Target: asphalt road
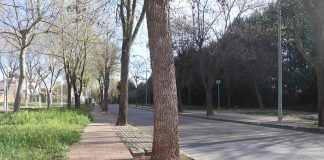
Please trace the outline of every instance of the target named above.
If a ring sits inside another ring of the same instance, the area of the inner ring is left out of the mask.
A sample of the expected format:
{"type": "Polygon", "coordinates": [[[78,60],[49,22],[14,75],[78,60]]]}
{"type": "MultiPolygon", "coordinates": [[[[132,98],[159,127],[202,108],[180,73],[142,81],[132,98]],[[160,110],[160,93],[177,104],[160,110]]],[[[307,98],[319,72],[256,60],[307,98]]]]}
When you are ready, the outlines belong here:
{"type": "MultiPolygon", "coordinates": [[[[190,117],[180,116],[179,119],[179,125],[180,147],[182,152],[186,153],[197,160],[324,160],[324,135],[295,131],[240,124],[195,118],[190,117]]],[[[128,123],[143,130],[149,134],[153,135],[153,113],[148,111],[132,108],[130,106],[128,113],[128,123]]],[[[109,111],[115,114],[118,114],[118,105],[109,105],[109,111]]]]}

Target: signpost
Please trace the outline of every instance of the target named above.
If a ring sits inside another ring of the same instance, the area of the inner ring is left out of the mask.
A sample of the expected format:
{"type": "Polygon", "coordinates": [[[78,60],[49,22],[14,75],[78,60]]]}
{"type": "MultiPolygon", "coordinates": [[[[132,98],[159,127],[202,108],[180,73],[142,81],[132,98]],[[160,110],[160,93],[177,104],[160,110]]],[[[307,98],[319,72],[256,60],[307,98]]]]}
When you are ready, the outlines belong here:
{"type": "Polygon", "coordinates": [[[216,80],[216,84],[218,85],[218,110],[220,110],[220,88],[221,80],[216,80]]]}

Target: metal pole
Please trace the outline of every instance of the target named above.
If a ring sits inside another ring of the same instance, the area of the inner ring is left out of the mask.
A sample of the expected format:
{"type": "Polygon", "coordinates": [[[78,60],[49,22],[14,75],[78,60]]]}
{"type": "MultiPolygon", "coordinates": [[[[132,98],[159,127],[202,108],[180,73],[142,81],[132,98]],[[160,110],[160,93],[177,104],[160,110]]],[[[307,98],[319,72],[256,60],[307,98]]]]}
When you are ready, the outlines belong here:
{"type": "Polygon", "coordinates": [[[218,84],[218,110],[220,110],[220,84],[218,84]]]}
{"type": "Polygon", "coordinates": [[[147,93],[148,89],[147,84],[147,64],[145,61],[146,70],[145,68],[146,78],[146,85],[145,98],[146,96],[145,102],[146,107],[147,105],[148,96],[147,93]]]}
{"type": "Polygon", "coordinates": [[[278,123],[281,123],[283,118],[282,115],[282,90],[283,84],[282,65],[282,45],[281,40],[282,42],[281,33],[281,0],[278,0],[278,123]]]}

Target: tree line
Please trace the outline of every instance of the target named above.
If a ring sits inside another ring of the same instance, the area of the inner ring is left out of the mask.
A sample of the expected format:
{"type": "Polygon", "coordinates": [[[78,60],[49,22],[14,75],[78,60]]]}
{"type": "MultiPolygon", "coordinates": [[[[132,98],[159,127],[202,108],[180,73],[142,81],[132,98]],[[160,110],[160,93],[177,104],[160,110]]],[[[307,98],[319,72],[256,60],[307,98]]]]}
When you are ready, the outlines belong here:
{"type": "MultiPolygon", "coordinates": [[[[80,108],[80,96],[92,83],[96,82],[95,88],[99,91],[99,99],[103,110],[108,108],[109,89],[111,80],[111,75],[119,69],[118,61],[120,57],[119,112],[116,125],[127,125],[127,119],[129,84],[129,68],[131,48],[146,14],[152,75],[150,80],[154,105],[154,134],[152,159],[179,159],[178,130],[178,112],[183,110],[182,104],[205,104],[207,115],[214,115],[213,97],[216,80],[221,79],[227,106],[240,105],[252,105],[262,108],[270,106],[275,102],[277,76],[276,71],[277,30],[279,28],[284,32],[283,36],[285,76],[284,94],[294,100],[300,97],[307,99],[312,103],[313,96],[317,94],[317,101],[319,117],[318,125],[322,127],[324,122],[323,79],[323,48],[320,44],[324,41],[322,36],[324,23],[322,19],[324,3],[320,0],[301,1],[297,0],[279,1],[275,4],[266,5],[248,0],[193,0],[187,1],[189,9],[168,0],[153,0],[140,2],[136,0],[104,1],[88,1],[78,0],[57,1],[53,0],[47,1],[34,0],[24,3],[20,1],[8,0],[0,5],[1,41],[8,43],[11,47],[5,46],[1,53],[17,54],[19,69],[15,69],[19,74],[19,82],[13,111],[19,111],[23,80],[27,76],[26,71],[27,61],[26,57],[34,54],[43,65],[36,67],[31,75],[38,75],[37,79],[47,85],[55,82],[59,73],[64,72],[65,80],[67,84],[68,108],[72,107],[71,94],[75,97],[75,108],[80,108]],[[121,28],[121,45],[120,49],[113,39],[118,35],[115,28],[121,28]],[[278,6],[281,5],[283,26],[277,27],[278,6]],[[109,19],[116,19],[118,23],[111,23],[109,19]],[[47,75],[45,80],[41,75],[47,75]],[[316,87],[317,93],[313,92],[316,87]]],[[[47,93],[52,93],[49,87],[47,93]]]]}
{"type": "MultiPolygon", "coordinates": [[[[208,32],[205,41],[203,35],[197,36],[198,33],[204,33],[200,27],[195,27],[194,18],[186,18],[182,17],[176,18],[172,21],[173,51],[175,58],[176,74],[177,80],[178,110],[182,111],[189,105],[200,106],[201,109],[206,108],[206,115],[212,115],[218,100],[216,80],[221,80],[221,106],[231,108],[235,106],[246,108],[258,108],[262,109],[267,108],[274,109],[277,107],[278,85],[278,3],[272,3],[258,11],[254,11],[247,16],[238,16],[226,26],[226,31],[221,33],[222,37],[212,40],[208,37],[214,33],[208,32]],[[202,45],[198,42],[206,41],[202,45]]],[[[284,109],[319,112],[319,120],[318,125],[321,126],[323,113],[322,112],[321,79],[320,77],[321,51],[315,47],[320,45],[321,39],[315,36],[320,32],[313,26],[322,25],[316,19],[321,19],[315,15],[317,1],[281,1],[282,21],[280,28],[282,33],[283,77],[283,97],[284,109]]],[[[136,91],[139,96],[140,103],[144,103],[144,84],[140,84],[136,91]]],[[[149,88],[152,89],[152,84],[149,80],[149,88]]],[[[201,23],[207,23],[208,19],[201,23]]],[[[153,92],[149,91],[150,96],[153,92]]],[[[203,10],[199,10],[203,14],[203,10]]]]}

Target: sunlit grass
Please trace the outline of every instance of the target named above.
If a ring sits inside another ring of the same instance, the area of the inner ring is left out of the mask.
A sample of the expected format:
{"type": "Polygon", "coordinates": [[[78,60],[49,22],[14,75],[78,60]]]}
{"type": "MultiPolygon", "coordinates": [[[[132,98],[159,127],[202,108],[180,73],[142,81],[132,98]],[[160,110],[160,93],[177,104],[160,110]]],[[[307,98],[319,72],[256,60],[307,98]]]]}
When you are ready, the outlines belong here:
{"type": "Polygon", "coordinates": [[[85,109],[77,110],[68,110],[64,108],[54,108],[49,110],[41,109],[30,111],[22,111],[18,113],[0,113],[0,159],[25,159],[29,160],[46,159],[64,159],[67,152],[71,144],[78,141],[80,137],[80,133],[85,126],[90,122],[89,110],[85,109]]]}

